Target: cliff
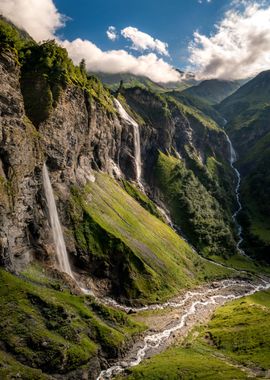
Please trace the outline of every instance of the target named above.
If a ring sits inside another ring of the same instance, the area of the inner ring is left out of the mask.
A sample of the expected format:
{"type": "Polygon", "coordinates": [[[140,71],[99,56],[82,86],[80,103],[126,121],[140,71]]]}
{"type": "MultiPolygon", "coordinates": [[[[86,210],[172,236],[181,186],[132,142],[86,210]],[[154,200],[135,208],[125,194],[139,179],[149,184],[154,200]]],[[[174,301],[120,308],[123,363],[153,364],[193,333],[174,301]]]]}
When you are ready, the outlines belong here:
{"type": "Polygon", "coordinates": [[[3,37],[0,48],[0,108],[1,112],[0,159],[0,255],[3,286],[1,312],[1,354],[11,374],[18,368],[36,378],[93,378],[109,359],[121,354],[126,346],[144,327],[132,321],[121,313],[101,305],[92,296],[82,297],[79,287],[86,287],[100,297],[111,296],[127,304],[141,304],[161,301],[179,293],[182,288],[191,288],[205,281],[226,276],[231,272],[202,259],[200,255],[211,257],[221,255],[226,258],[235,252],[234,228],[230,217],[234,206],[233,177],[228,161],[229,149],[224,132],[215,122],[194,108],[186,106],[171,97],[135,87],[111,94],[96,77],[88,76],[82,67],[75,67],[64,50],[51,41],[38,45],[31,40],[22,38],[13,27],[1,20],[0,26],[3,37]],[[56,252],[50,224],[41,171],[46,162],[75,280],[57,270],[56,252]],[[129,116],[124,118],[115,101],[116,97],[129,116]],[[140,145],[141,175],[138,179],[138,141],[140,145]],[[139,140],[134,129],[136,124],[139,140]]]}

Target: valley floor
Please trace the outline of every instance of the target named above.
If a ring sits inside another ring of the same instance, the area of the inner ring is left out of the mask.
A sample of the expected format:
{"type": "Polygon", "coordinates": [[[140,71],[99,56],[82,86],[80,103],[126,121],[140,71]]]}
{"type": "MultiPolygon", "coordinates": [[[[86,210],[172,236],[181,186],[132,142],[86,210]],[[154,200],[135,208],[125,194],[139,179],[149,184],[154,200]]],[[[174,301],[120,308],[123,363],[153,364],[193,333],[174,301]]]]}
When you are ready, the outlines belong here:
{"type": "Polygon", "coordinates": [[[185,296],[178,299],[163,308],[158,307],[154,310],[140,311],[133,317],[136,321],[148,325],[150,328],[142,341],[137,343],[123,360],[102,373],[98,379],[109,379],[118,374],[119,378],[138,379],[219,379],[244,379],[249,377],[253,378],[267,374],[266,369],[270,367],[269,359],[262,358],[269,348],[270,338],[267,334],[262,333],[263,329],[267,329],[267,316],[262,314],[270,314],[270,309],[266,309],[260,315],[261,307],[257,305],[261,302],[270,303],[270,294],[267,290],[270,284],[263,283],[257,284],[241,280],[227,280],[204,287],[194,292],[188,292],[185,296]],[[255,350],[259,348],[257,362],[247,361],[245,355],[236,356],[245,346],[252,358],[252,350],[255,350]],[[262,330],[257,333],[254,329],[257,314],[262,323],[262,330]],[[253,345],[249,345],[250,335],[249,331],[250,327],[256,333],[253,345]],[[220,334],[228,346],[224,348],[222,344],[220,334]],[[224,306],[218,307],[229,300],[237,299],[224,306]],[[263,292],[251,295],[264,288],[263,292]],[[260,360],[264,360],[263,364],[260,360]]]}

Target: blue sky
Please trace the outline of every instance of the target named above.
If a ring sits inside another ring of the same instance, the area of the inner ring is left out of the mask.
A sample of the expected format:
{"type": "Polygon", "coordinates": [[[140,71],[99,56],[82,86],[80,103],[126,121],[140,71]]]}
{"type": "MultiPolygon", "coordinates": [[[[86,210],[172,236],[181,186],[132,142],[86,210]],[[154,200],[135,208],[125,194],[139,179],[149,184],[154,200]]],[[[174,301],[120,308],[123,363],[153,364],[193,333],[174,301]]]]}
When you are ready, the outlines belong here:
{"type": "Polygon", "coordinates": [[[54,39],[67,50],[76,65],[85,58],[87,69],[92,72],[119,73],[129,73],[146,76],[156,82],[161,83],[180,81],[182,77],[174,68],[189,70],[195,73],[198,79],[218,78],[223,79],[243,79],[251,77],[264,70],[270,70],[270,0],[128,0],[0,0],[0,13],[25,30],[38,42],[50,39],[54,39]]]}
{"type": "Polygon", "coordinates": [[[79,37],[90,40],[104,50],[127,48],[128,45],[126,40],[120,37],[114,42],[110,41],[106,35],[107,28],[112,25],[119,31],[130,25],[162,41],[168,42],[171,59],[166,59],[175,66],[181,68],[185,68],[188,54],[187,49],[188,43],[192,40],[193,32],[197,30],[204,34],[209,34],[213,29],[215,23],[221,19],[229,5],[231,1],[225,0],[212,0],[210,3],[204,0],[200,3],[196,0],[138,0],[134,1],[118,0],[79,0],[75,2],[74,0],[54,0],[59,11],[70,18],[65,27],[57,32],[61,37],[71,40],[79,37]]]}

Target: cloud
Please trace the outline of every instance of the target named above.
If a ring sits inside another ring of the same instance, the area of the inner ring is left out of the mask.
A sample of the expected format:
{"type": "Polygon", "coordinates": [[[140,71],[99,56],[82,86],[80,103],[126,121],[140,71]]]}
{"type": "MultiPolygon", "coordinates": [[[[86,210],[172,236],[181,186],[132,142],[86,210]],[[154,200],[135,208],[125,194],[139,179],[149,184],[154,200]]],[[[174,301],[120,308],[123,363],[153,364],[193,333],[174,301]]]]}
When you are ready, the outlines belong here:
{"type": "Polygon", "coordinates": [[[107,36],[110,40],[115,41],[117,38],[117,32],[115,27],[113,26],[109,26],[107,31],[106,32],[107,36]]]}
{"type": "Polygon", "coordinates": [[[150,35],[146,33],[139,31],[137,28],[129,26],[120,31],[123,37],[132,41],[132,49],[140,51],[150,50],[155,51],[159,54],[167,56],[169,56],[168,49],[168,44],[157,39],[155,39],[150,35]]]}
{"type": "Polygon", "coordinates": [[[189,45],[191,69],[198,72],[198,78],[240,79],[250,77],[262,71],[270,68],[270,6],[263,5],[256,2],[243,0],[236,0],[232,9],[227,12],[222,20],[215,27],[215,32],[210,36],[206,36],[197,32],[194,33],[194,39],[189,45]]]}
{"type": "Polygon", "coordinates": [[[71,42],[69,41],[63,41],[62,44],[68,51],[75,64],[77,64],[84,58],[86,61],[87,69],[94,72],[102,72],[114,74],[117,73],[131,73],[137,75],[145,76],[156,82],[162,83],[180,81],[180,74],[171,66],[162,59],[157,57],[156,54],[152,53],[136,57],[124,50],[117,50],[103,51],[94,44],[87,40],[77,39],[71,42]]]}
{"type": "MultiPolygon", "coordinates": [[[[63,27],[66,18],[59,13],[52,0],[0,0],[0,13],[13,22],[17,26],[26,30],[36,41],[40,41],[48,39],[56,39],[58,43],[65,47],[68,51],[75,64],[78,64],[84,57],[88,70],[95,72],[116,73],[130,73],[145,76],[157,82],[164,83],[174,81],[180,81],[180,75],[173,67],[160,58],[153,53],[142,55],[136,57],[124,50],[101,51],[93,42],[85,40],[77,39],[73,41],[62,41],[56,37],[56,33],[59,28],[63,27]]],[[[167,55],[167,45],[158,40],[153,39],[145,33],[150,39],[147,46],[160,53],[167,55]]],[[[116,30],[111,26],[108,30],[112,39],[116,30]]]]}
{"type": "Polygon", "coordinates": [[[65,19],[57,10],[52,0],[0,0],[0,14],[2,14],[9,19],[20,28],[24,28],[35,40],[39,41],[54,38],[55,32],[64,25],[65,19]]]}

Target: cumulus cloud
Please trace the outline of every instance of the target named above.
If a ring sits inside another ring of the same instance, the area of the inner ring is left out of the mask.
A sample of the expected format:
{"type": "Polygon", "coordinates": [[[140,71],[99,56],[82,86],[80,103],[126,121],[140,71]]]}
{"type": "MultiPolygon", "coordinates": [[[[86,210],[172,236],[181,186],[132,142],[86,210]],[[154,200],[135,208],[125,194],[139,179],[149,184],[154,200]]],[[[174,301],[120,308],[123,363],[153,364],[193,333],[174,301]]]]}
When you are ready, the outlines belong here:
{"type": "Polygon", "coordinates": [[[117,73],[132,73],[132,74],[145,76],[156,82],[162,83],[178,81],[181,79],[179,73],[171,66],[162,59],[157,57],[156,54],[152,53],[136,57],[124,50],[117,50],[103,51],[90,41],[79,39],[77,39],[71,42],[67,41],[62,42],[62,44],[68,51],[75,64],[77,64],[84,58],[86,62],[87,69],[96,72],[102,72],[114,74],[117,73]]]}
{"type": "Polygon", "coordinates": [[[155,39],[150,35],[141,31],[134,27],[129,26],[120,31],[123,37],[132,41],[132,49],[140,51],[150,50],[155,51],[159,54],[169,56],[168,49],[168,44],[157,39],[155,39]]]}
{"type": "Polygon", "coordinates": [[[234,7],[226,13],[222,21],[216,25],[215,32],[210,36],[206,36],[197,32],[194,33],[194,40],[189,44],[190,55],[189,60],[194,71],[197,71],[200,78],[209,78],[238,79],[250,77],[262,71],[270,68],[270,6],[268,6],[244,0],[238,0],[234,2],[234,7]]]}
{"type": "Polygon", "coordinates": [[[109,26],[107,31],[106,32],[107,36],[110,40],[115,41],[117,38],[117,32],[115,27],[113,26],[109,26]]]}
{"type": "Polygon", "coordinates": [[[37,41],[54,38],[55,31],[63,26],[65,19],[57,10],[52,0],[0,0],[0,14],[2,14],[13,22],[17,26],[24,29],[37,41]]]}
{"type": "MultiPolygon", "coordinates": [[[[67,49],[75,64],[79,63],[84,58],[86,62],[87,69],[94,72],[117,73],[131,73],[148,77],[154,81],[162,83],[181,80],[179,73],[170,65],[152,53],[143,55],[136,57],[124,50],[119,50],[103,51],[90,41],[78,39],[71,41],[61,41],[56,36],[56,32],[59,28],[64,27],[65,17],[59,13],[52,0],[0,0],[0,14],[11,20],[14,24],[28,32],[36,41],[40,41],[54,38],[67,49]]],[[[167,46],[160,41],[152,39],[155,42],[148,42],[148,47],[161,53],[167,55],[167,46]]],[[[115,28],[111,26],[107,32],[108,37],[113,39],[116,32],[115,28]]]]}

